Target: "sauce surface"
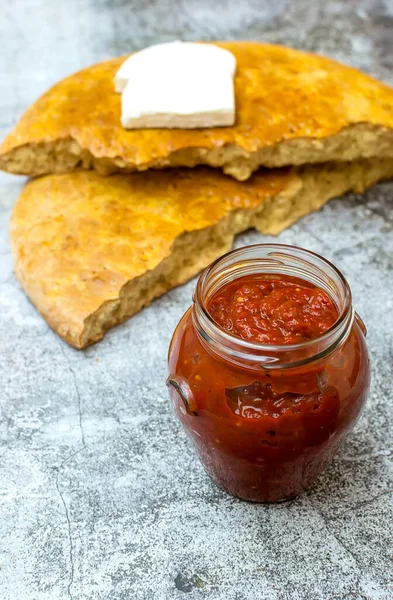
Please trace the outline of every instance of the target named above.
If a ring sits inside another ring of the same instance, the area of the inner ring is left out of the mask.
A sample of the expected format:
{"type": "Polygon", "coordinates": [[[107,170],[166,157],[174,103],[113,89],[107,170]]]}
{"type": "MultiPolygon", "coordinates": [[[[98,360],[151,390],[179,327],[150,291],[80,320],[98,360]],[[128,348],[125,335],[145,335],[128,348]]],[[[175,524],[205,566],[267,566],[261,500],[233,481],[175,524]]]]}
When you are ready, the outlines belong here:
{"type": "Polygon", "coordinates": [[[236,279],[220,288],[207,303],[207,310],[217,324],[235,336],[254,342],[266,344],[294,344],[318,337],[333,326],[338,317],[338,311],[328,294],[323,290],[304,280],[285,275],[261,275],[255,274],[236,279]]]}

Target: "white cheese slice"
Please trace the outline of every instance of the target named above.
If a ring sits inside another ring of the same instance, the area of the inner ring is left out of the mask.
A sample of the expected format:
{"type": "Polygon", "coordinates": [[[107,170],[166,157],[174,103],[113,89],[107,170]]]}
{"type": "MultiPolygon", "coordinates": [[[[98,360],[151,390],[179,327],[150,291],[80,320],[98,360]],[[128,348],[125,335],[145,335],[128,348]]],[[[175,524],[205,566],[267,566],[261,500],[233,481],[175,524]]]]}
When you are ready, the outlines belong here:
{"type": "Polygon", "coordinates": [[[115,82],[115,89],[122,92],[122,108],[121,123],[126,128],[199,128],[234,125],[235,119],[234,79],[236,68],[236,60],[233,54],[226,50],[214,45],[177,41],[150,47],[129,57],[122,65],[116,75],[115,82]]]}

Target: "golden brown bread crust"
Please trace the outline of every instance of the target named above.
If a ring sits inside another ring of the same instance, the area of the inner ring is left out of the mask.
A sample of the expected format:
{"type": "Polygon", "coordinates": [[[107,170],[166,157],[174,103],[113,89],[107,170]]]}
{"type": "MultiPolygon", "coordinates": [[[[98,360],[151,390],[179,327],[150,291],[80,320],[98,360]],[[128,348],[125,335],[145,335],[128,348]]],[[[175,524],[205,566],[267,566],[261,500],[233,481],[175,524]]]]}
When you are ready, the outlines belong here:
{"type": "Polygon", "coordinates": [[[257,173],[245,183],[240,183],[216,170],[205,168],[158,171],[104,178],[91,171],[43,177],[29,182],[22,191],[11,218],[11,244],[16,275],[30,298],[50,326],[71,345],[82,348],[102,338],[107,329],[123,321],[169,289],[189,279],[209,263],[231,247],[234,235],[250,227],[256,227],[265,234],[275,234],[305,214],[319,208],[330,198],[352,189],[360,191],[380,179],[393,176],[393,160],[379,160],[301,167],[297,171],[288,169],[257,173]]]}
{"type": "Polygon", "coordinates": [[[192,166],[203,164],[219,167],[239,180],[247,179],[260,164],[268,167],[338,160],[345,161],[374,156],[393,157],[393,89],[355,70],[327,58],[279,46],[248,42],[226,42],[218,44],[235,53],[238,65],[235,85],[238,123],[233,127],[198,130],[178,130],[158,129],[129,131],[122,128],[120,121],[120,95],[114,92],[113,78],[124,57],[106,61],[74,74],[53,87],[29,108],[0,148],[0,169],[32,176],[92,167],[103,174],[174,166],[192,166]]]}

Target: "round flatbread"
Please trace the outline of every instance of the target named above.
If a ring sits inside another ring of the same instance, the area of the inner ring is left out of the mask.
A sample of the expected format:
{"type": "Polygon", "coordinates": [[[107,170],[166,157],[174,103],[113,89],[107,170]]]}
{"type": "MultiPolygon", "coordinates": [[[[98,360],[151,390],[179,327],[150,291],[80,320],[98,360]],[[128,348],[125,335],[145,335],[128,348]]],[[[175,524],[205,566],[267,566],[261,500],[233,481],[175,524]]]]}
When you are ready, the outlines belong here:
{"type": "Polygon", "coordinates": [[[272,167],[339,160],[346,161],[367,157],[393,157],[393,89],[351,68],[324,57],[284,47],[253,42],[227,42],[217,44],[233,52],[237,60],[237,72],[235,80],[236,106],[236,124],[232,127],[188,130],[166,129],[124,130],[120,122],[120,95],[114,91],[114,77],[125,57],[112,59],[80,71],[57,84],[29,108],[0,148],[0,169],[33,176],[49,173],[67,172],[79,168],[93,168],[104,174],[116,172],[204,164],[220,168],[240,180],[245,180],[260,166],[272,167]]]}

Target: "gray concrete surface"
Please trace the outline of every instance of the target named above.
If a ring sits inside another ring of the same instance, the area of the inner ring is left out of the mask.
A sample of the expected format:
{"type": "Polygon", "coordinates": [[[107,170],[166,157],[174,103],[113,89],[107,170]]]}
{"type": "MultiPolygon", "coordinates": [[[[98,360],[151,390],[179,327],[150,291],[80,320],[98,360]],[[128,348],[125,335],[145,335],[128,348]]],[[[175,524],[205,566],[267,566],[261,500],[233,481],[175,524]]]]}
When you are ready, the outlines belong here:
{"type": "MultiPolygon", "coordinates": [[[[393,598],[393,477],[392,454],[393,422],[393,232],[393,184],[379,185],[362,197],[352,195],[331,202],[322,212],[307,217],[279,237],[279,241],[301,245],[326,255],[345,272],[353,289],[356,307],[368,325],[373,374],[371,394],[363,417],[332,465],[311,491],[295,501],[275,506],[252,506],[228,497],[210,482],[192,453],[170,409],[165,386],[166,353],[172,330],[189,303],[194,282],[172,291],[124,325],[111,332],[102,343],[81,353],[69,348],[52,333],[28,301],[13,277],[7,235],[9,213],[22,184],[21,178],[0,175],[0,352],[1,374],[0,405],[0,600],[316,600],[388,600],[393,598]]],[[[2,0],[0,15],[0,134],[4,135],[28,104],[56,80],[89,63],[164,39],[255,38],[322,52],[362,68],[393,84],[393,3],[389,1],[299,1],[250,2],[165,0],[129,2],[125,0],[2,0]]],[[[238,238],[238,245],[265,239],[253,232],[238,238]]]]}

